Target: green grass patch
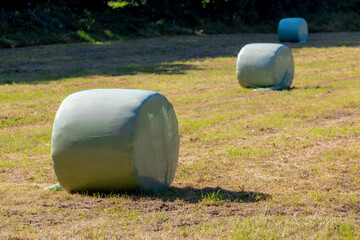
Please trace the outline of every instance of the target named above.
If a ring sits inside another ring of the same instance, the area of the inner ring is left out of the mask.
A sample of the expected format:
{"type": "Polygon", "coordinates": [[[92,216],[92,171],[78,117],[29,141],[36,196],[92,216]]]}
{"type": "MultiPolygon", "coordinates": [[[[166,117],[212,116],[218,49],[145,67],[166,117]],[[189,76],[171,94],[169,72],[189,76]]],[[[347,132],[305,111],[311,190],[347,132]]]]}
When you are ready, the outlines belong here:
{"type": "MultiPolygon", "coordinates": [[[[101,239],[114,238],[183,239],[359,239],[360,164],[358,147],[360,143],[360,94],[358,33],[337,33],[311,34],[307,44],[287,43],[293,51],[295,63],[295,77],[291,91],[275,91],[257,92],[240,87],[235,75],[236,56],[242,45],[251,42],[278,42],[276,34],[253,34],[169,37],[142,39],[125,39],[109,28],[101,33],[120,41],[104,42],[89,29],[98,23],[89,20],[80,22],[84,26],[77,36],[88,43],[54,45],[0,50],[3,57],[0,66],[0,193],[0,239],[101,239]],[[171,187],[164,192],[150,193],[144,191],[122,192],[69,193],[65,191],[42,191],[57,182],[51,161],[51,137],[53,121],[57,110],[64,98],[74,92],[97,88],[143,89],[160,92],[173,104],[178,120],[181,144],[177,172],[171,187]]],[[[158,22],[157,28],[167,27],[166,22],[158,22]]]]}

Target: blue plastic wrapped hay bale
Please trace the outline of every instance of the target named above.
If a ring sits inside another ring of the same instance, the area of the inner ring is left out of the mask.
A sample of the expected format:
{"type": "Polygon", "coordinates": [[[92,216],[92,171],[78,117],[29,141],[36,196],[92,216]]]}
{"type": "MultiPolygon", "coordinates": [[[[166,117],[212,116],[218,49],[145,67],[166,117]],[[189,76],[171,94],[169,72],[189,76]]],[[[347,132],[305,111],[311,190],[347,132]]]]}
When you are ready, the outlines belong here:
{"type": "Polygon", "coordinates": [[[280,21],[278,27],[278,36],[280,41],[283,42],[300,42],[304,43],[307,41],[308,33],[308,28],[306,20],[302,18],[285,18],[281,20],[280,21]]]}
{"type": "Polygon", "coordinates": [[[96,89],[74,93],[64,99],[56,114],[53,127],[51,152],[55,173],[62,188],[68,191],[108,191],[129,190],[142,188],[148,191],[159,191],[168,188],[174,177],[178,162],[179,144],[178,124],[174,110],[170,102],[162,95],[151,91],[120,89],[96,89]]]}
{"type": "Polygon", "coordinates": [[[286,46],[282,44],[265,43],[246,44],[239,52],[236,67],[236,75],[241,86],[247,88],[265,88],[271,90],[289,89],[294,77],[294,60],[290,49],[286,46]]]}

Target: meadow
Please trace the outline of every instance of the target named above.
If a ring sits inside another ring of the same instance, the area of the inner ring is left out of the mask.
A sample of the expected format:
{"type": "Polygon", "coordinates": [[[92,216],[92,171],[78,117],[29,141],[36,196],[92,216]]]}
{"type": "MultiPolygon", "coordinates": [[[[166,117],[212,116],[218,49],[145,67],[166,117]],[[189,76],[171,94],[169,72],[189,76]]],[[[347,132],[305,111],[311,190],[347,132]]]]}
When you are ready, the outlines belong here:
{"type": "Polygon", "coordinates": [[[360,239],[360,33],[321,33],[310,34],[307,44],[295,43],[287,44],[292,50],[295,63],[295,76],[291,90],[258,92],[240,87],[235,75],[235,65],[238,52],[244,44],[255,42],[278,42],[276,34],[250,34],[166,37],[105,42],[63,44],[10,49],[0,49],[0,190],[0,239],[264,239],[360,239]],[[178,119],[181,144],[178,168],[174,181],[168,190],[160,193],[149,193],[144,191],[104,193],[69,193],[65,191],[43,191],[44,187],[57,183],[50,156],[53,119],[60,104],[67,95],[78,91],[97,88],[147,89],[161,93],[173,104],[178,119]]]}

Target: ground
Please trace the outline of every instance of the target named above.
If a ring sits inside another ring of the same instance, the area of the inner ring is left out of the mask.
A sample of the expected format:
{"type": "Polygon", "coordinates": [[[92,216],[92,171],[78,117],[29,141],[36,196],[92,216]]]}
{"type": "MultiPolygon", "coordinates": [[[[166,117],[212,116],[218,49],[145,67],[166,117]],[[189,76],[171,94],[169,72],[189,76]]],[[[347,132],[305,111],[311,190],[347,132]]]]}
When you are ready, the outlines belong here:
{"type": "Polygon", "coordinates": [[[276,34],[250,34],[199,36],[182,36],[93,43],[54,45],[12,49],[1,49],[0,80],[0,239],[183,239],[360,239],[360,149],[360,33],[324,33],[310,35],[307,43],[286,43],[292,50],[295,62],[295,77],[290,91],[276,91],[256,92],[239,86],[235,73],[235,65],[238,52],[244,44],[255,42],[278,42],[276,34]],[[107,193],[76,193],[43,191],[44,188],[57,182],[51,163],[51,135],[53,119],[62,100],[73,92],[96,88],[124,88],[152,90],[164,94],[173,105],[177,115],[181,141],[179,162],[176,176],[169,190],[159,193],[147,193],[142,191],[107,193]]]}

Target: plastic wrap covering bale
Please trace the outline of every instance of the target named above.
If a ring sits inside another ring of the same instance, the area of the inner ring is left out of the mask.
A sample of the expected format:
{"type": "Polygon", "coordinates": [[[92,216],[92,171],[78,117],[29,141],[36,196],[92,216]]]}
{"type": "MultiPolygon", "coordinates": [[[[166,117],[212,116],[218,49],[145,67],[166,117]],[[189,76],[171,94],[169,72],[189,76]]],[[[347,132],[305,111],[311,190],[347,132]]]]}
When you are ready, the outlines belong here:
{"type": "Polygon", "coordinates": [[[55,173],[62,188],[69,191],[108,191],[127,190],[142,188],[148,191],[159,191],[168,188],[174,177],[177,166],[179,150],[179,143],[178,124],[174,110],[170,102],[163,95],[150,91],[118,89],[97,89],[78,92],[68,96],[62,103],[58,110],[54,121],[52,137],[52,147],[51,152],[55,173]]]}
{"type": "Polygon", "coordinates": [[[288,89],[292,82],[294,75],[294,60],[290,49],[286,46],[281,44],[263,43],[255,43],[253,44],[248,44],[243,47],[239,53],[236,66],[236,72],[239,82],[242,87],[265,88],[276,90],[281,89],[288,89]]]}
{"type": "Polygon", "coordinates": [[[307,39],[308,35],[308,28],[306,20],[302,18],[286,18],[281,20],[280,21],[278,27],[278,36],[280,41],[285,42],[301,42],[305,43],[307,39]]]}

